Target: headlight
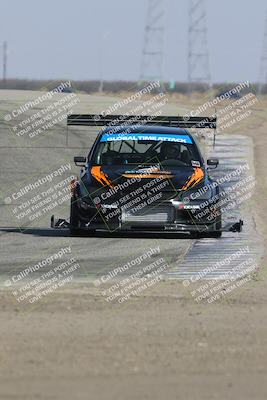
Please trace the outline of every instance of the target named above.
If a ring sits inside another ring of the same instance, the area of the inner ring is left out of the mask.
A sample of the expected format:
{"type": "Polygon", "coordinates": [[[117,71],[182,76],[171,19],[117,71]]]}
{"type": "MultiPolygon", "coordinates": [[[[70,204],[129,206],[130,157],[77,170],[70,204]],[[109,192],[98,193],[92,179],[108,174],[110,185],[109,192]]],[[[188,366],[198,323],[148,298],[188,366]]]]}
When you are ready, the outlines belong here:
{"type": "Polygon", "coordinates": [[[85,210],[88,210],[93,207],[91,206],[86,202],[84,200],[80,199],[79,201],[80,205],[81,208],[85,210]]]}

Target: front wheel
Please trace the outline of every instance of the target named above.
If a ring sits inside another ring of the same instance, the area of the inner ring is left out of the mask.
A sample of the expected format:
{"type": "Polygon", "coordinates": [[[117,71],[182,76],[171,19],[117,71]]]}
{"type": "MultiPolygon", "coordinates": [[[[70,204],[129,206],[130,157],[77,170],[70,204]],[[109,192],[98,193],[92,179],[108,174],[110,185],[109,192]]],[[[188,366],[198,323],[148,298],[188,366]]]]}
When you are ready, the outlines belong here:
{"type": "Polygon", "coordinates": [[[70,234],[73,236],[79,235],[80,231],[80,221],[78,211],[77,201],[72,196],[71,200],[70,213],[70,234]]]}
{"type": "Polygon", "coordinates": [[[213,231],[210,231],[209,236],[213,238],[220,238],[222,235],[221,229],[222,227],[222,220],[221,211],[222,210],[218,209],[219,212],[217,217],[216,218],[215,229],[217,230],[213,231]]]}

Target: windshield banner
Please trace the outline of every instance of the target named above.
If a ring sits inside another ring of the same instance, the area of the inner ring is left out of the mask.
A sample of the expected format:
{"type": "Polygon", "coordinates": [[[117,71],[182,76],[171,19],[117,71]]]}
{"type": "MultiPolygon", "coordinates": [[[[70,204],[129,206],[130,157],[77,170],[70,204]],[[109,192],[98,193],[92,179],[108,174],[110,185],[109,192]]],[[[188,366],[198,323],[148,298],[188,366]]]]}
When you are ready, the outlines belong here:
{"type": "Polygon", "coordinates": [[[192,139],[187,135],[165,134],[156,134],[150,133],[142,134],[144,133],[126,134],[121,133],[115,134],[108,134],[108,133],[103,135],[100,141],[102,142],[119,141],[136,141],[141,140],[148,141],[146,140],[157,141],[161,141],[174,142],[192,144],[192,139]]]}

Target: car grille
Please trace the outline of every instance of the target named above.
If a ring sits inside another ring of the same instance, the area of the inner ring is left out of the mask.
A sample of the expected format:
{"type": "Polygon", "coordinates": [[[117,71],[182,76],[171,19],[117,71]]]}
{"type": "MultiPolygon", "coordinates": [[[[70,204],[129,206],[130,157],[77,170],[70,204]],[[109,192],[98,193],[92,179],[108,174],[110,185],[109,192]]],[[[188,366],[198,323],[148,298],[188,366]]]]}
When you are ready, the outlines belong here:
{"type": "Polygon", "coordinates": [[[174,208],[170,206],[157,206],[153,207],[146,207],[141,210],[135,212],[131,210],[122,210],[122,223],[136,223],[141,224],[139,223],[160,224],[169,223],[173,222],[174,218],[174,208]]]}

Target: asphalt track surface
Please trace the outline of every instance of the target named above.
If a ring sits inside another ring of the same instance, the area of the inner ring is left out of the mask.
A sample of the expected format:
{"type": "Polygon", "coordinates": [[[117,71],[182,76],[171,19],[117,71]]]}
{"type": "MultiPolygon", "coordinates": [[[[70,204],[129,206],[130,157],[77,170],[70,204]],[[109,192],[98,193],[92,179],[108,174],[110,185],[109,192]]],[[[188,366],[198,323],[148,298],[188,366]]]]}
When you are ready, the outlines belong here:
{"type": "MultiPolygon", "coordinates": [[[[66,119],[31,140],[25,135],[18,137],[15,127],[20,122],[44,108],[44,104],[39,105],[8,122],[5,116],[13,110],[26,103],[27,100],[38,96],[38,92],[30,92],[0,91],[1,118],[0,123],[1,136],[0,141],[1,179],[0,202],[0,237],[1,242],[0,283],[5,286],[10,278],[56,253],[62,248],[71,247],[71,255],[79,262],[79,269],[73,274],[76,281],[92,282],[118,267],[133,261],[131,273],[138,270],[139,264],[135,262],[139,257],[153,251],[147,262],[163,257],[168,267],[164,273],[164,278],[186,279],[191,275],[248,244],[252,256],[258,258],[262,250],[260,240],[256,234],[252,216],[248,216],[248,210],[239,209],[225,219],[238,219],[242,217],[245,221],[244,233],[224,233],[222,239],[192,239],[188,235],[166,234],[121,234],[99,233],[93,237],[85,235],[80,238],[70,237],[67,229],[53,230],[49,228],[51,214],[65,219],[69,214],[69,200],[63,201],[50,211],[48,210],[39,217],[30,222],[28,217],[17,219],[17,210],[20,205],[35,196],[40,190],[33,190],[15,200],[11,195],[20,193],[21,189],[65,165],[71,165],[71,169],[61,174],[59,181],[78,174],[79,170],[73,163],[73,155],[86,155],[96,136],[98,129],[73,128],[66,130],[66,119]],[[160,253],[154,253],[159,246],[160,253]]],[[[225,134],[219,138],[215,154],[209,142],[208,152],[213,155],[218,155],[222,162],[215,175],[221,175],[241,164],[248,161],[253,171],[253,160],[252,145],[246,137],[232,139],[225,134]]],[[[74,106],[74,113],[99,113],[116,99],[111,98],[80,95],[79,104],[74,106]]],[[[41,188],[43,192],[49,190],[51,183],[43,183],[41,188]]],[[[41,268],[42,274],[50,269],[49,265],[41,268]]],[[[169,107],[165,113],[173,112],[173,108],[169,107]]],[[[59,100],[66,95],[57,95],[59,100]]],[[[69,256],[63,256],[62,260],[68,259],[69,256]]],[[[220,275],[222,271],[218,271],[215,277],[220,275]]]]}

